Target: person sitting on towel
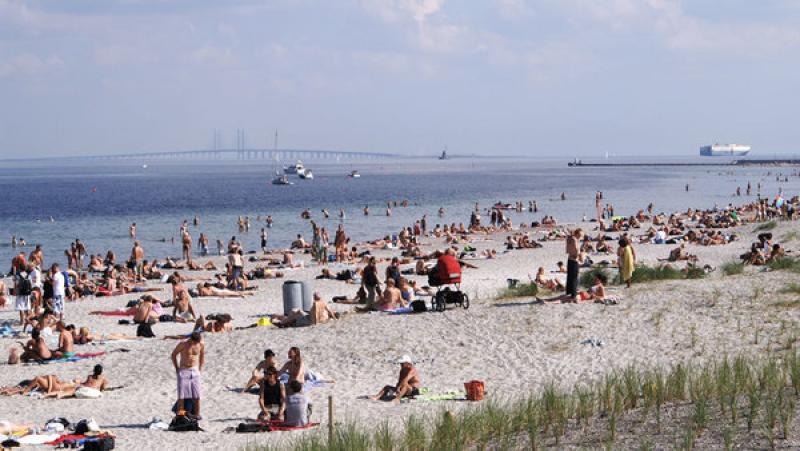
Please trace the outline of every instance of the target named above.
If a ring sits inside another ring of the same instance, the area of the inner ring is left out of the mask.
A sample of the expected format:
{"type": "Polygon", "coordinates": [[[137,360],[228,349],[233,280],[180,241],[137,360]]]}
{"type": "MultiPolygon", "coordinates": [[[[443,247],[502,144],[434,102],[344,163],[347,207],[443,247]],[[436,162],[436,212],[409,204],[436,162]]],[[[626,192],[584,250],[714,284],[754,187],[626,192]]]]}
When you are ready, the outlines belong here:
{"type": "Polygon", "coordinates": [[[261,410],[258,416],[258,420],[282,420],[286,409],[286,392],[283,384],[280,383],[277,369],[273,366],[266,368],[264,379],[260,381],[259,404],[261,410]]]}
{"type": "Polygon", "coordinates": [[[286,402],[283,425],[291,427],[302,427],[308,425],[309,421],[308,414],[308,409],[309,405],[308,400],[303,393],[303,385],[297,380],[292,380],[287,384],[290,395],[286,398],[286,402]]]}
{"type": "Polygon", "coordinates": [[[403,355],[397,362],[400,366],[400,372],[396,386],[386,386],[374,396],[369,398],[373,400],[389,400],[395,403],[399,403],[402,397],[413,397],[419,395],[419,389],[421,385],[420,378],[411,358],[407,355],[403,355]]]}

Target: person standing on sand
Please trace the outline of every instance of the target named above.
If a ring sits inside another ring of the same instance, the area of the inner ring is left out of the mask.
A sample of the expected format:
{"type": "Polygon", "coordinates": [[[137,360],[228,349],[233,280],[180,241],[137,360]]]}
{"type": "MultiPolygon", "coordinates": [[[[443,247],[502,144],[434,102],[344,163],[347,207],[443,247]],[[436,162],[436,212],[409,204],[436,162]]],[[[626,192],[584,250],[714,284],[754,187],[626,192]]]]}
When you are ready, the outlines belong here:
{"type": "Polygon", "coordinates": [[[64,317],[64,306],[66,294],[65,276],[60,270],[59,264],[55,263],[51,266],[50,276],[52,291],[53,312],[58,316],[61,321],[64,317]]]}
{"type": "Polygon", "coordinates": [[[582,230],[578,227],[566,240],[566,252],[568,257],[567,266],[566,296],[573,300],[577,297],[579,272],[579,264],[578,260],[580,252],[580,245],[579,245],[582,235],[582,230]]]}
{"type": "Polygon", "coordinates": [[[177,409],[179,413],[184,410],[184,400],[191,399],[193,408],[192,416],[198,420],[202,419],[200,415],[200,402],[202,395],[202,384],[201,373],[204,363],[204,345],[201,333],[196,331],[191,334],[189,339],[181,342],[177,345],[171,355],[171,359],[177,375],[177,390],[178,396],[177,409]]]}
{"type": "Polygon", "coordinates": [[[619,239],[618,260],[618,264],[620,277],[621,281],[625,282],[627,287],[631,288],[632,275],[635,268],[635,253],[629,241],[625,236],[619,239]]]}
{"type": "Polygon", "coordinates": [[[182,249],[183,259],[188,263],[186,264],[191,264],[192,259],[191,258],[192,238],[187,228],[183,230],[182,239],[182,249]]]}
{"type": "Polygon", "coordinates": [[[138,282],[143,280],[143,271],[144,251],[139,242],[134,240],[134,245],[132,249],[130,259],[134,266],[134,270],[135,278],[138,282]]]}

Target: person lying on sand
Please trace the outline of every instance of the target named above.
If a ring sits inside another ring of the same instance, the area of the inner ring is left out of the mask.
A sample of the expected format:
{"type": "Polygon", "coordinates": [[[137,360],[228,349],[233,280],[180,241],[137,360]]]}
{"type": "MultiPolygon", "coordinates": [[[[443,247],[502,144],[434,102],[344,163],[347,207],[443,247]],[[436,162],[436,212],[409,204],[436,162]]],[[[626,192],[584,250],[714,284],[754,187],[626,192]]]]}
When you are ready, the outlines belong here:
{"type": "Polygon", "coordinates": [[[264,378],[265,371],[271,367],[276,367],[275,354],[271,349],[266,349],[263,356],[265,358],[260,362],[257,365],[254,369],[250,378],[244,387],[243,392],[244,394],[251,388],[259,384],[264,378]]]}
{"type": "Polygon", "coordinates": [[[97,364],[93,369],[92,374],[88,375],[85,381],[80,382],[76,378],[75,383],[78,385],[72,384],[67,384],[57,391],[45,394],[44,398],[54,397],[57,399],[72,397],[80,390],[95,394],[105,390],[108,386],[109,382],[107,378],[103,375],[103,365],[97,364]]]}
{"type": "Polygon", "coordinates": [[[603,300],[605,297],[605,290],[604,286],[607,282],[605,274],[598,273],[594,280],[594,284],[586,291],[580,291],[574,300],[567,294],[556,296],[557,297],[543,299],[536,296],[536,300],[545,304],[570,303],[584,303],[596,300],[603,300]]]}
{"type": "Polygon", "coordinates": [[[208,297],[231,298],[243,298],[251,295],[254,293],[248,292],[240,292],[232,290],[216,288],[211,284],[207,282],[197,283],[197,287],[195,297],[208,297]]]}
{"type": "Polygon", "coordinates": [[[419,389],[421,386],[420,378],[411,358],[407,355],[403,355],[397,362],[400,366],[400,371],[397,384],[394,386],[386,386],[375,395],[369,398],[373,400],[387,400],[398,404],[403,397],[414,397],[419,395],[419,389]]]}
{"type": "Polygon", "coordinates": [[[26,395],[34,390],[43,392],[44,397],[58,397],[64,392],[77,386],[80,382],[79,380],[69,381],[62,381],[55,375],[36,376],[33,380],[23,382],[14,387],[6,387],[0,388],[0,395],[12,396],[15,395],[26,395]]]}

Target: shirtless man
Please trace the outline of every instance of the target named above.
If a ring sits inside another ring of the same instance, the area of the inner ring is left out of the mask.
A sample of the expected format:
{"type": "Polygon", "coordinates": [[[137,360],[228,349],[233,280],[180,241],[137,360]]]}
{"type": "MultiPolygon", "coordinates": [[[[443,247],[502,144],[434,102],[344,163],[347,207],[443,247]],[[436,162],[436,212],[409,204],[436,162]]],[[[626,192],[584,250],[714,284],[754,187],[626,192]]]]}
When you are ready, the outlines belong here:
{"type": "Polygon", "coordinates": [[[187,289],[181,281],[179,276],[175,276],[172,281],[173,283],[173,314],[175,321],[181,323],[192,322],[196,319],[196,314],[190,301],[191,297],[187,289]]]}
{"type": "Polygon", "coordinates": [[[276,367],[275,358],[274,360],[275,354],[271,349],[266,349],[263,355],[264,359],[258,363],[254,369],[250,378],[244,388],[242,393],[246,393],[251,388],[258,385],[263,380],[265,371],[271,367],[276,367]]]}
{"type": "Polygon", "coordinates": [[[24,351],[20,357],[21,361],[26,363],[33,360],[49,360],[53,358],[53,356],[46,344],[45,340],[40,336],[40,332],[38,329],[34,329],[31,333],[31,338],[24,347],[24,351]]]}
{"type": "Polygon", "coordinates": [[[190,265],[192,261],[191,256],[192,238],[187,229],[185,229],[182,235],[182,245],[183,259],[190,265]]]}
{"type": "Polygon", "coordinates": [[[331,319],[338,319],[337,313],[333,311],[327,303],[323,299],[322,301],[320,294],[315,292],[313,296],[314,301],[310,310],[309,313],[312,325],[322,324],[325,323],[331,319]]]}
{"type": "Polygon", "coordinates": [[[395,280],[390,278],[386,282],[386,287],[376,305],[377,310],[393,310],[399,307],[405,307],[405,302],[402,298],[402,293],[395,285],[395,280]]]}
{"type": "Polygon", "coordinates": [[[75,354],[73,332],[74,326],[69,327],[64,325],[63,321],[59,321],[56,325],[56,329],[60,332],[59,339],[59,345],[58,349],[52,352],[53,358],[72,358],[75,354]]]}
{"type": "Polygon", "coordinates": [[[192,416],[200,421],[200,405],[202,385],[201,374],[204,363],[204,345],[201,332],[193,332],[188,340],[183,341],[178,344],[172,353],[171,359],[176,372],[178,384],[178,399],[177,408],[178,412],[184,411],[184,402],[187,398],[192,400],[193,409],[192,416]]]}
{"type": "Polygon", "coordinates": [[[243,298],[247,295],[251,295],[254,293],[246,292],[239,292],[231,290],[217,288],[206,282],[202,282],[197,284],[197,297],[209,297],[232,298],[243,298]]]}
{"type": "Polygon", "coordinates": [[[288,360],[279,371],[279,374],[287,374],[289,379],[288,382],[295,381],[295,380],[301,383],[305,383],[305,366],[298,347],[291,347],[288,352],[288,360]]]}
{"type": "Polygon", "coordinates": [[[403,355],[397,362],[401,366],[397,384],[394,386],[386,386],[369,399],[376,400],[380,400],[386,397],[392,398],[392,402],[397,403],[404,397],[411,397],[419,395],[419,388],[421,384],[417,369],[415,368],[411,359],[408,355],[403,355]]]}
{"type": "Polygon", "coordinates": [[[133,320],[135,324],[140,324],[144,323],[153,324],[159,322],[159,315],[154,310],[153,306],[154,302],[159,302],[157,299],[150,295],[144,295],[141,299],[136,309],[133,320]]]}
{"type": "Polygon", "coordinates": [[[143,269],[144,251],[139,242],[140,241],[134,241],[134,245],[131,252],[130,260],[134,263],[134,268],[135,278],[138,282],[143,280],[143,269]]]}

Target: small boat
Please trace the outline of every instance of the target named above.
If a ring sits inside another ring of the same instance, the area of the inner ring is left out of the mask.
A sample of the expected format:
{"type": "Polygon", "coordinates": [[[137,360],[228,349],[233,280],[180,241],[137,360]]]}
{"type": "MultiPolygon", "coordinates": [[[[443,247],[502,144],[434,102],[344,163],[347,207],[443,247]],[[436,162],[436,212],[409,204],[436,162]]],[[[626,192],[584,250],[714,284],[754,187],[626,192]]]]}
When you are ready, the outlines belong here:
{"type": "Polygon", "coordinates": [[[359,178],[361,177],[360,173],[356,170],[354,170],[347,176],[350,178],[359,178]]]}
{"type": "Polygon", "coordinates": [[[313,180],[314,176],[313,177],[313,173],[310,168],[306,168],[301,171],[297,172],[300,179],[309,180],[313,180]]]}
{"type": "Polygon", "coordinates": [[[289,180],[288,176],[278,174],[273,178],[271,183],[274,185],[290,185],[292,184],[289,180]]]}
{"type": "Polygon", "coordinates": [[[440,160],[447,160],[448,158],[447,152],[447,148],[445,145],[445,147],[441,154],[438,158],[440,160]]]}
{"type": "Polygon", "coordinates": [[[512,204],[509,203],[505,204],[499,202],[495,204],[494,204],[492,208],[494,209],[501,210],[505,210],[512,209],[514,208],[512,204]]]}
{"type": "Polygon", "coordinates": [[[295,174],[299,174],[305,171],[304,165],[303,165],[302,161],[298,160],[296,164],[290,166],[284,167],[284,174],[291,175],[295,174]]]}

